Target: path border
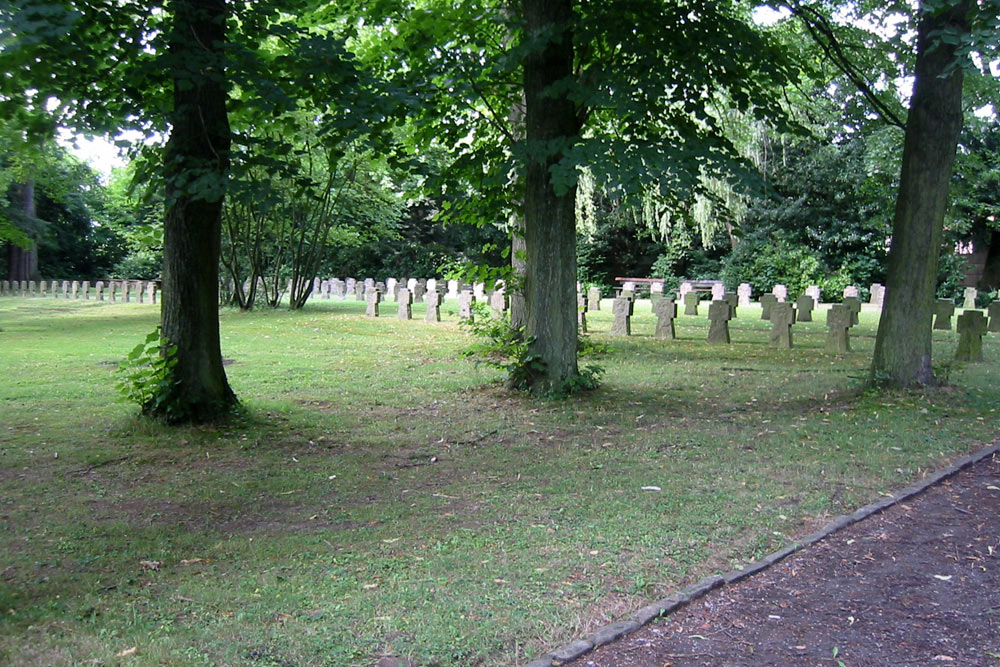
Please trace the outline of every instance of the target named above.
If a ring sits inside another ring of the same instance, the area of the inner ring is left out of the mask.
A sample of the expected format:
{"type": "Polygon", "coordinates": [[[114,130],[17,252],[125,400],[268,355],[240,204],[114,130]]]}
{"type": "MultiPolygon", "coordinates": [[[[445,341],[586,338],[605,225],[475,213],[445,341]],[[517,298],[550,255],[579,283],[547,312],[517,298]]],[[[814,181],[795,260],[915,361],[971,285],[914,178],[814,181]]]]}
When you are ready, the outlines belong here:
{"type": "Polygon", "coordinates": [[[694,584],[643,607],[631,615],[630,619],[603,626],[584,638],[574,640],[548,652],[522,667],[555,667],[580,657],[597,648],[633,633],[655,620],[666,617],[714,590],[743,580],[767,569],[793,554],[875,514],[909,499],[966,468],[1000,452],[1000,438],[991,445],[955,460],[951,465],[907,486],[890,496],[866,505],[852,513],[838,516],[830,521],[821,529],[795,541],[790,545],[742,568],[706,577],[694,584]]]}

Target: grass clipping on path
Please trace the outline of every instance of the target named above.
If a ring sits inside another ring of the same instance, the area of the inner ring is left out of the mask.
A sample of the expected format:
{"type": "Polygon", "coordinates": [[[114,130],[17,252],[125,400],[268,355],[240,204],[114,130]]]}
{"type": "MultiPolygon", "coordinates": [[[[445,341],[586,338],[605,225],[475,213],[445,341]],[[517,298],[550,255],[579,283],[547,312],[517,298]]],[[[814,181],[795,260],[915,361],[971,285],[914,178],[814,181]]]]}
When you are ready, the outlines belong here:
{"type": "Polygon", "coordinates": [[[755,308],[742,308],[731,325],[733,345],[707,345],[705,317],[679,317],[675,342],[652,339],[654,317],[640,301],[631,339],[609,338],[610,312],[588,314],[592,338],[611,347],[597,362],[607,370],[602,389],[564,401],[537,401],[502,390],[495,375],[460,357],[470,341],[456,324],[452,304],[443,323],[425,323],[417,304],[413,322],[396,321],[390,302],[379,320],[363,318],[363,303],[322,301],[299,312],[222,313],[223,348],[232,385],[249,410],[244,420],[211,427],[171,429],[140,420],[113,391],[116,364],[156,322],[157,310],[149,306],[33,299],[0,300],[0,466],[0,664],[370,665],[389,654],[423,665],[515,665],[706,575],[744,564],[928,472],[996,437],[1000,344],[987,338],[985,364],[950,365],[955,333],[935,331],[935,352],[953,386],[927,393],[872,395],[857,392],[873,348],[876,313],[864,312],[846,357],[827,356],[823,320],[795,325],[795,349],[769,348],[768,327],[755,308]]]}

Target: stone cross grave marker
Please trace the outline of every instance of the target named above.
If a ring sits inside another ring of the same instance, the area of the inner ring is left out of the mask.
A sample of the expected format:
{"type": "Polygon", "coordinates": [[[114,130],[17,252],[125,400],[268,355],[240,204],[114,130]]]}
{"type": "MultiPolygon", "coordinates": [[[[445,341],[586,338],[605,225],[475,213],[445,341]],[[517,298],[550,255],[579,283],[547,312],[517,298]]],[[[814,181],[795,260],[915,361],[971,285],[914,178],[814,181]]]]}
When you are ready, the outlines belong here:
{"type": "Polygon", "coordinates": [[[609,334],[617,336],[631,336],[630,319],[633,313],[633,299],[621,296],[614,299],[612,312],[614,317],[609,334]]]}
{"type": "Polygon", "coordinates": [[[364,301],[365,298],[364,293],[365,288],[364,283],[360,282],[355,282],[355,299],[358,301],[364,301]]]}
{"type": "Polygon", "coordinates": [[[600,311],[601,291],[598,287],[591,287],[588,291],[588,306],[589,310],[600,311]]]}
{"type": "Polygon", "coordinates": [[[674,299],[669,297],[663,297],[652,302],[652,310],[657,319],[654,335],[655,338],[670,339],[676,338],[675,331],[674,320],[677,315],[677,305],[674,299]]]}
{"type": "Polygon", "coordinates": [[[813,297],[807,294],[803,294],[798,297],[795,303],[797,311],[797,321],[802,322],[812,322],[812,312],[815,307],[815,303],[813,297]]]}
{"type": "Polygon", "coordinates": [[[399,289],[397,297],[398,307],[397,314],[397,318],[401,320],[408,320],[412,319],[412,294],[409,289],[399,289]]]}
{"type": "Polygon", "coordinates": [[[885,287],[879,283],[873,283],[870,288],[870,304],[875,306],[880,309],[883,307],[885,294],[885,287]]]}
{"type": "Polygon", "coordinates": [[[739,304],[739,298],[737,294],[732,292],[728,292],[724,295],[724,299],[730,307],[730,313],[731,319],[737,319],[737,308],[739,304]]]}
{"type": "Polygon", "coordinates": [[[761,313],[761,320],[770,320],[773,307],[778,303],[777,295],[772,294],[765,294],[760,297],[761,313]]]}
{"type": "Polygon", "coordinates": [[[725,286],[720,283],[714,283],[711,288],[712,301],[720,301],[725,299],[725,286]]]}
{"type": "Polygon", "coordinates": [[[331,285],[330,281],[325,280],[320,283],[320,293],[321,299],[325,300],[329,300],[331,296],[331,285]]]}
{"type": "Polygon", "coordinates": [[[366,291],[366,309],[365,316],[375,318],[379,317],[381,294],[377,289],[372,288],[367,290],[366,291]]]}
{"type": "Polygon", "coordinates": [[[959,335],[959,340],[955,355],[955,359],[959,361],[971,361],[975,362],[984,361],[982,345],[982,339],[987,331],[987,322],[983,312],[976,310],[967,310],[957,318],[957,324],[956,329],[959,335]]]}
{"type": "Polygon", "coordinates": [[[506,313],[508,305],[505,291],[501,288],[492,293],[489,298],[489,303],[495,317],[501,317],[506,313]]]}
{"type": "Polygon", "coordinates": [[[69,299],[71,295],[71,291],[70,286],[72,284],[68,281],[62,281],[60,288],[63,299],[69,299]]]}
{"type": "Polygon", "coordinates": [[[578,330],[582,333],[587,333],[587,324],[586,315],[588,308],[588,298],[586,294],[582,293],[578,293],[577,298],[578,324],[578,330]]]}
{"type": "Polygon", "coordinates": [[[103,301],[104,299],[104,290],[105,286],[103,281],[97,281],[95,287],[96,295],[98,300],[103,301]]]}
{"type": "Polygon", "coordinates": [[[843,303],[849,306],[852,312],[852,326],[859,324],[859,315],[861,311],[861,301],[859,297],[849,297],[844,297],[843,303]]]}
{"type": "Polygon", "coordinates": [[[459,284],[457,280],[452,279],[447,281],[447,293],[449,297],[453,298],[457,298],[459,295],[459,284]]]}
{"type": "Polygon", "coordinates": [[[936,299],[934,306],[934,320],[933,329],[938,330],[952,330],[951,318],[955,310],[955,303],[950,299],[936,299]]]}
{"type": "Polygon", "coordinates": [[[71,294],[73,299],[78,299],[79,297],[80,285],[79,281],[74,280],[71,284],[71,294]]]}
{"type": "Polygon", "coordinates": [[[475,301],[475,296],[473,290],[464,290],[459,293],[459,316],[461,320],[473,321],[474,319],[472,306],[475,301]]]}
{"type": "Polygon", "coordinates": [[[413,289],[413,295],[414,303],[423,303],[427,290],[427,283],[425,279],[419,279],[413,289]]]}
{"type": "Polygon", "coordinates": [[[405,281],[405,288],[411,291],[411,294],[418,281],[416,278],[410,278],[405,281]]]}
{"type": "Polygon", "coordinates": [[[2,283],[2,288],[0,288],[0,293],[5,297],[10,296],[11,289],[10,285],[10,281],[4,280],[2,283]]]}
{"type": "Polygon", "coordinates": [[[987,331],[993,333],[1000,332],[1000,301],[994,301],[989,304],[988,309],[989,322],[988,324],[987,331]]]}
{"type": "Polygon", "coordinates": [[[731,317],[731,309],[727,301],[712,301],[709,306],[709,310],[708,315],[710,322],[707,338],[707,343],[720,344],[727,344],[731,343],[729,328],[728,324],[731,317]]]}
{"type": "Polygon", "coordinates": [[[976,309],[976,301],[978,294],[976,287],[966,287],[963,294],[964,300],[963,309],[976,309]]]}
{"type": "Polygon", "coordinates": [[[118,281],[109,281],[108,289],[109,295],[109,299],[112,303],[117,301],[117,293],[119,286],[118,281]]]}
{"type": "Polygon", "coordinates": [[[821,301],[821,290],[819,286],[815,285],[811,285],[806,288],[805,293],[813,297],[814,301],[817,306],[821,301]]]}
{"type": "Polygon", "coordinates": [[[425,321],[430,322],[441,322],[440,311],[440,306],[443,299],[442,293],[435,289],[428,291],[425,297],[427,307],[425,315],[425,321]]]}
{"type": "Polygon", "coordinates": [[[742,283],[738,286],[737,293],[740,306],[750,306],[753,289],[751,285],[747,283],[742,283]]]}
{"type": "Polygon", "coordinates": [[[842,354],[850,351],[849,329],[853,326],[854,313],[847,304],[833,304],[827,312],[826,322],[828,329],[826,351],[833,354],[842,354]]]}
{"type": "Polygon", "coordinates": [[[655,281],[650,284],[650,298],[658,298],[663,295],[664,291],[664,282],[655,281]]]}
{"type": "Polygon", "coordinates": [[[685,307],[684,311],[684,315],[691,315],[698,316],[698,306],[700,298],[697,292],[692,291],[684,292],[683,301],[685,307]]]}
{"type": "Polygon", "coordinates": [[[89,300],[90,294],[90,288],[91,286],[89,281],[83,281],[80,290],[85,300],[89,300]]]}
{"type": "Polygon", "coordinates": [[[146,286],[147,294],[150,303],[155,305],[157,302],[157,284],[153,281],[149,281],[146,286]]]}
{"type": "Polygon", "coordinates": [[[771,313],[772,330],[770,337],[770,346],[787,349],[792,348],[792,327],[796,320],[796,312],[791,303],[782,303],[775,304],[772,308],[771,313]]]}
{"type": "Polygon", "coordinates": [[[843,295],[843,299],[850,298],[857,298],[861,295],[858,287],[853,285],[849,285],[844,288],[843,295]]]}
{"type": "Polygon", "coordinates": [[[685,295],[693,291],[694,287],[690,281],[683,281],[679,286],[678,291],[678,296],[683,303],[685,295]]]}
{"type": "Polygon", "coordinates": [[[476,282],[472,284],[473,293],[477,300],[481,300],[485,299],[485,283],[481,282],[476,282]]]}
{"type": "Polygon", "coordinates": [[[773,287],[772,292],[777,298],[779,303],[783,303],[787,301],[787,297],[788,291],[787,286],[782,284],[775,284],[773,287]]]}

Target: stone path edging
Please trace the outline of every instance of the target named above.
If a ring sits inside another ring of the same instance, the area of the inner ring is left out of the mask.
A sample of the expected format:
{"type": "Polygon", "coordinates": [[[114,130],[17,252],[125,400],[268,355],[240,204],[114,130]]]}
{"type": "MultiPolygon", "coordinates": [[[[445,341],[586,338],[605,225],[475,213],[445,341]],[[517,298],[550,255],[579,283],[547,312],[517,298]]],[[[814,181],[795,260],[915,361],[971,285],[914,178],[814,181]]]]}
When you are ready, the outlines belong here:
{"type": "Polygon", "coordinates": [[[524,667],[554,667],[577,658],[596,648],[633,633],[654,620],[665,617],[716,589],[743,580],[768,568],[789,556],[847,527],[914,496],[971,465],[1000,452],[1000,440],[996,440],[994,444],[969,455],[961,457],[949,466],[905,487],[893,495],[867,505],[850,514],[841,515],[831,520],[821,529],[798,540],[793,544],[752,563],[745,568],[707,577],[696,583],[636,611],[629,620],[616,622],[600,628],[584,639],[578,639],[563,645],[524,665],[524,667]]]}

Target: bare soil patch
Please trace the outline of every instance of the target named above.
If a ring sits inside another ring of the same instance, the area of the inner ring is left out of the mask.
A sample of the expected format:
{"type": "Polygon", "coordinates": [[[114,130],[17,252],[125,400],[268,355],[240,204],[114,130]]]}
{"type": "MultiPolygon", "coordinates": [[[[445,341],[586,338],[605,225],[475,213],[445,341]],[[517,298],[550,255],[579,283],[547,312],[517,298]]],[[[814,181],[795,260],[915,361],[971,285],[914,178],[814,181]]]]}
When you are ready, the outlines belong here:
{"type": "Polygon", "coordinates": [[[713,592],[664,620],[568,663],[577,667],[663,667],[741,665],[830,665],[838,667],[953,665],[1000,665],[1000,456],[993,455],[907,501],[845,529],[797,553],[758,575],[713,592]]]}

